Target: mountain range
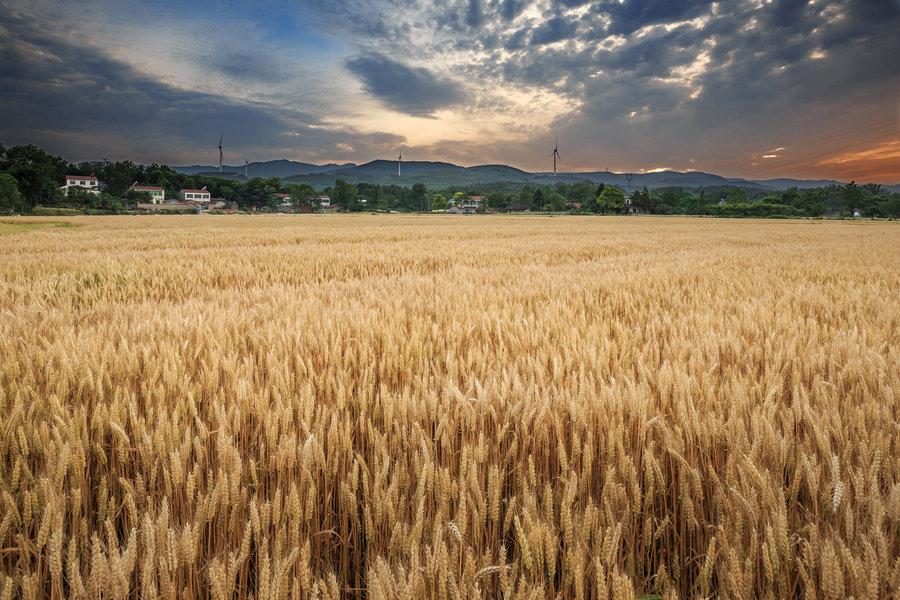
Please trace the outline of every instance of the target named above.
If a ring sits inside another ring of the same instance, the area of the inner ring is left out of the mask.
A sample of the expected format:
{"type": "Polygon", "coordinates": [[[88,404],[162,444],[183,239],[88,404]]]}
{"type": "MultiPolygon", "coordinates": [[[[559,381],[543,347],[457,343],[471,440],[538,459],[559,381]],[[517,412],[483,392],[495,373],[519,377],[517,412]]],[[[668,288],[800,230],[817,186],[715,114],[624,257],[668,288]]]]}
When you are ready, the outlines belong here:
{"type": "MultiPolygon", "coordinates": [[[[396,161],[378,160],[358,165],[353,163],[320,165],[286,160],[249,163],[246,167],[247,177],[277,177],[289,182],[304,183],[320,188],[333,185],[336,179],[342,179],[350,183],[364,183],[409,186],[420,182],[431,188],[471,188],[479,186],[503,187],[503,185],[543,185],[584,181],[639,188],[683,187],[687,188],[710,187],[738,187],[776,191],[796,187],[803,189],[843,183],[833,180],[809,180],[785,178],[758,180],[724,177],[719,175],[697,171],[682,172],[668,171],[635,174],[629,183],[624,174],[605,171],[565,172],[554,175],[548,172],[529,172],[506,165],[484,165],[465,167],[446,162],[418,161],[403,162],[398,177],[396,161]]],[[[244,166],[224,166],[221,175],[215,166],[192,165],[173,169],[184,174],[200,174],[244,180],[244,166]]],[[[892,192],[900,192],[900,184],[883,186],[892,192]]]]}
{"type": "MultiPolygon", "coordinates": [[[[284,178],[297,175],[303,175],[315,173],[325,173],[336,170],[356,167],[354,163],[319,165],[281,159],[261,162],[252,162],[245,165],[231,166],[223,165],[221,174],[233,178],[243,178],[245,171],[248,178],[259,177],[265,178],[274,177],[284,178]]],[[[191,166],[172,167],[178,172],[190,175],[199,174],[220,175],[219,167],[210,165],[189,165],[191,166]]]]}

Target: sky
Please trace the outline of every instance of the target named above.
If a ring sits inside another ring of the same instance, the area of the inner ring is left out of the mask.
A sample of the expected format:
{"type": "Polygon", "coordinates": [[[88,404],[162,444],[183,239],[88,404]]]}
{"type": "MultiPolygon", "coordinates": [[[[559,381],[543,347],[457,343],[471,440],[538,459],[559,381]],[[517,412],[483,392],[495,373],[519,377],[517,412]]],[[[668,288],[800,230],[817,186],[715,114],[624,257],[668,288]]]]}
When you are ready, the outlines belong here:
{"type": "Polygon", "coordinates": [[[697,170],[757,179],[795,177],[900,183],[900,0],[449,0],[201,0],[189,3],[161,0],[4,0],[0,5],[0,142],[6,145],[33,143],[73,161],[129,159],[139,163],[216,164],[219,135],[224,135],[225,164],[285,158],[316,163],[395,159],[401,149],[405,160],[441,160],[463,165],[506,164],[533,171],[550,171],[557,137],[562,171],[697,170]]]}

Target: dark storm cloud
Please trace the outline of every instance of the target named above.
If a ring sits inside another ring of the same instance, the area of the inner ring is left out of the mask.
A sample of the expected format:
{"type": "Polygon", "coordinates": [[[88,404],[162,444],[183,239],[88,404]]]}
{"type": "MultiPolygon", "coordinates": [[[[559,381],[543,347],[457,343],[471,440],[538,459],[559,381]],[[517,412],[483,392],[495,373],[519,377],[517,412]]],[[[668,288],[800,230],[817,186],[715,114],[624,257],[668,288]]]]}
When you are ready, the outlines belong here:
{"type": "Polygon", "coordinates": [[[499,12],[503,19],[507,21],[511,20],[518,16],[527,5],[529,1],[525,0],[501,0],[499,12]]]}
{"type": "Polygon", "coordinates": [[[481,3],[481,0],[468,0],[468,6],[466,12],[466,24],[470,27],[479,27],[482,23],[484,18],[484,14],[481,3]]]}
{"type": "Polygon", "coordinates": [[[432,117],[435,110],[458,104],[463,100],[464,96],[458,83],[437,76],[425,68],[411,67],[380,54],[374,53],[366,55],[353,57],[346,61],[347,68],[358,77],[366,90],[389,108],[408,115],[422,117],[432,117]]]}
{"type": "Polygon", "coordinates": [[[537,45],[542,45],[552,43],[563,40],[575,34],[577,26],[577,22],[561,16],[556,16],[546,21],[537,27],[533,32],[531,39],[532,44],[537,45]]]}
{"type": "MultiPolygon", "coordinates": [[[[397,143],[401,138],[387,134],[365,134],[345,128],[326,126],[315,116],[298,111],[277,109],[257,103],[237,101],[226,97],[172,87],[147,76],[91,47],[74,45],[61,39],[32,18],[18,16],[0,10],[0,113],[13,117],[0,120],[0,138],[8,143],[35,143],[52,145],[56,151],[77,159],[103,148],[110,154],[116,149],[113,145],[147,148],[148,154],[137,159],[149,157],[155,159],[212,145],[220,132],[225,131],[228,138],[246,148],[281,148],[326,154],[339,144],[365,151],[397,143]],[[149,153],[165,145],[164,155],[149,153]]],[[[248,78],[256,77],[260,65],[231,56],[221,68],[248,78]]]]}
{"type": "Polygon", "coordinates": [[[610,34],[629,34],[648,25],[663,23],[675,22],[693,18],[708,11],[709,7],[713,0],[651,0],[620,2],[616,0],[607,0],[602,2],[595,3],[594,8],[599,11],[608,14],[612,19],[608,30],[610,34]]]}

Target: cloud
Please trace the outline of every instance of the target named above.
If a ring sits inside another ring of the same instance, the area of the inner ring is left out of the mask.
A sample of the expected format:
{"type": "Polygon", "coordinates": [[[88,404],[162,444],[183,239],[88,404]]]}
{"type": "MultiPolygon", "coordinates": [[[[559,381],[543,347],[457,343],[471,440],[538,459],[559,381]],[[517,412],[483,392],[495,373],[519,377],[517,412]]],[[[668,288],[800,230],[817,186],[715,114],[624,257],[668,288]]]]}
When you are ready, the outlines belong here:
{"type": "MultiPolygon", "coordinates": [[[[892,0],[833,0],[829,2],[710,0],[297,0],[258,4],[235,0],[226,9],[237,13],[229,26],[253,32],[252,38],[231,42],[214,56],[215,39],[200,45],[174,40],[151,61],[136,60],[123,41],[106,32],[138,27],[116,3],[125,28],[110,20],[77,35],[49,27],[61,19],[44,19],[28,26],[0,17],[0,109],[5,110],[0,135],[16,132],[17,138],[65,136],[71,148],[99,141],[120,147],[134,140],[135,122],[161,149],[199,146],[216,137],[223,121],[234,125],[236,138],[251,140],[262,153],[298,152],[338,159],[387,156],[387,145],[404,136],[418,142],[422,158],[451,158],[456,151],[465,163],[508,162],[527,168],[546,168],[547,142],[558,132],[568,168],[616,168],[632,171],[661,164],[687,168],[677,157],[693,157],[690,167],[740,176],[798,161],[753,159],[774,146],[805,147],[814,155],[865,139],[858,131],[896,131],[900,72],[886,68],[900,52],[900,3],[892,0]],[[432,118],[428,128],[407,116],[432,118]],[[288,19],[269,18],[273,6],[288,19]]],[[[31,6],[51,1],[9,0],[34,15],[31,6]]],[[[166,17],[174,23],[184,10],[172,7],[166,17]]],[[[221,26],[221,12],[210,17],[210,27],[221,26]]],[[[104,7],[113,0],[89,0],[104,7]]],[[[874,156],[852,161],[857,167],[874,156]]],[[[105,10],[90,13],[102,20],[105,10]]],[[[836,168],[833,162],[815,168],[836,168]]]]}
{"type": "Polygon", "coordinates": [[[215,52],[203,58],[201,64],[226,76],[239,81],[260,82],[267,82],[278,79],[284,71],[285,67],[270,57],[248,52],[239,52],[224,50],[220,52],[215,52]]]}
{"type": "Polygon", "coordinates": [[[608,0],[595,4],[595,9],[611,16],[611,22],[608,30],[608,34],[630,34],[648,25],[675,22],[691,19],[707,11],[714,0],[649,0],[620,2],[619,0],[608,0]]]}
{"type": "Polygon", "coordinates": [[[412,67],[377,53],[352,57],[346,61],[347,68],[360,80],[367,92],[378,99],[387,107],[398,112],[417,117],[434,117],[434,111],[458,104],[465,99],[460,84],[448,79],[437,76],[427,69],[419,67],[412,67]]]}
{"type": "Polygon", "coordinates": [[[532,44],[539,45],[554,43],[574,35],[578,23],[561,16],[556,16],[544,22],[534,30],[531,39],[532,44]]]}
{"type": "Polygon", "coordinates": [[[325,123],[321,118],[294,109],[238,100],[225,96],[177,88],[150,77],[92,47],[75,45],[59,38],[34,19],[0,11],[0,89],[0,113],[16,117],[0,121],[0,138],[9,143],[42,143],[74,160],[95,158],[127,150],[133,160],[168,160],[174,157],[197,155],[214,146],[219,132],[224,132],[232,148],[240,146],[248,153],[288,153],[294,156],[335,158],[346,154],[337,145],[351,146],[364,157],[397,144],[402,138],[392,134],[361,131],[325,123]]]}

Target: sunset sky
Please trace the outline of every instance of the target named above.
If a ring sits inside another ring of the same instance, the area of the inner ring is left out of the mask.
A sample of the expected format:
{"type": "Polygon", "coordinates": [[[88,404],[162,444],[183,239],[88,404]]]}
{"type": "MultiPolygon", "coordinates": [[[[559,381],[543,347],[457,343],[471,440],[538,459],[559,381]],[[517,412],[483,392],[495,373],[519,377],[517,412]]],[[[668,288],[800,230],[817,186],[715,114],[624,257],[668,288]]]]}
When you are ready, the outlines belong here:
{"type": "Polygon", "coordinates": [[[443,2],[368,0],[155,1],[103,0],[61,2],[3,0],[0,13],[0,143],[36,143],[71,160],[125,159],[173,164],[215,164],[219,134],[224,133],[227,164],[282,158],[321,163],[395,158],[400,147],[407,160],[445,160],[465,165],[503,163],[529,170],[550,170],[554,138],[558,134],[563,170],[651,171],[657,169],[698,170],[751,178],[801,177],[900,183],[900,0],[789,1],[615,0],[466,0],[443,2]]]}

